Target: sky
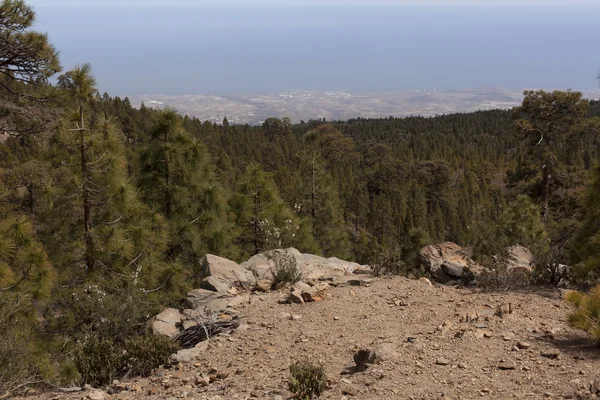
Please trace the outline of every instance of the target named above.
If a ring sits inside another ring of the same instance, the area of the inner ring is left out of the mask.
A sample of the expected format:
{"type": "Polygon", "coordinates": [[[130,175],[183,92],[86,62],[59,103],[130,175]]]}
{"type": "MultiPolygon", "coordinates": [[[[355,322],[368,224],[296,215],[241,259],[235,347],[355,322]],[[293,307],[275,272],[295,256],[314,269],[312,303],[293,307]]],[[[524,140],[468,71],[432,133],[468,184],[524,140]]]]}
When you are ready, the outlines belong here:
{"type": "MultiPolygon", "coordinates": [[[[97,5],[108,6],[157,5],[212,6],[279,6],[400,6],[407,5],[418,6],[504,6],[565,6],[569,7],[578,6],[598,6],[598,0],[120,0],[84,0],[83,6],[91,6],[97,5]]],[[[27,3],[36,6],[82,6],[83,0],[32,0],[27,3]]]]}
{"type": "Polygon", "coordinates": [[[600,17],[600,1],[580,0],[458,0],[454,1],[428,0],[421,1],[401,0],[278,0],[156,0],[152,2],[137,0],[28,0],[38,14],[35,29],[47,32],[51,41],[60,52],[65,70],[85,61],[91,63],[101,91],[120,96],[147,94],[226,94],[269,93],[296,90],[347,90],[357,93],[390,92],[418,89],[444,90],[489,87],[513,89],[547,88],[584,90],[598,88],[600,30],[596,28],[600,17]]]}

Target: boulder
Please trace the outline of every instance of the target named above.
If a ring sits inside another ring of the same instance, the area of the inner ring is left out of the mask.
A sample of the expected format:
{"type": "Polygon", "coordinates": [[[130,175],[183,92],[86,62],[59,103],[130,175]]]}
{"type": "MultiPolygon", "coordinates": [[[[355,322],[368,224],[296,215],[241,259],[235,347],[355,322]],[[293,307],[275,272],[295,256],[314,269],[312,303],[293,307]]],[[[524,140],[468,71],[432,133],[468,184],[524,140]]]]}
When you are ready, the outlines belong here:
{"type": "Polygon", "coordinates": [[[477,275],[483,271],[483,267],[478,264],[470,258],[468,252],[460,246],[451,242],[446,242],[435,245],[429,245],[424,247],[420,252],[420,257],[421,263],[430,274],[435,281],[445,284],[459,280],[468,282],[474,279],[477,275]],[[465,271],[469,271],[468,275],[465,271]]]}
{"type": "Polygon", "coordinates": [[[205,289],[195,289],[187,293],[187,306],[192,309],[195,309],[206,305],[214,300],[221,299],[225,297],[229,297],[227,293],[222,293],[209,290],[205,289]]]}
{"type": "Polygon", "coordinates": [[[178,310],[173,308],[167,308],[155,317],[152,323],[152,329],[154,334],[158,335],[162,335],[166,336],[171,337],[179,333],[179,325],[181,325],[182,320],[182,316],[178,310]]]}
{"type": "Polygon", "coordinates": [[[274,264],[267,255],[267,252],[255,255],[248,260],[239,265],[252,272],[257,280],[269,282],[273,282],[273,276],[272,271],[274,264]]]}
{"type": "Polygon", "coordinates": [[[455,261],[446,260],[448,261],[444,261],[441,265],[441,270],[446,274],[455,278],[461,278],[465,265],[462,264],[455,261]]]}
{"type": "Polygon", "coordinates": [[[534,257],[531,251],[527,248],[519,245],[515,245],[507,248],[508,256],[508,268],[514,270],[521,270],[527,272],[531,272],[533,268],[534,262],[534,257]]]}
{"type": "Polygon", "coordinates": [[[205,289],[211,291],[222,293],[228,293],[231,288],[228,282],[216,277],[212,276],[208,276],[202,280],[200,284],[200,288],[205,289]]]}
{"type": "Polygon", "coordinates": [[[200,261],[200,279],[202,280],[201,287],[206,288],[218,289],[219,292],[226,293],[232,287],[241,287],[250,290],[256,285],[256,279],[253,273],[247,269],[228,259],[209,254],[206,254],[200,261]],[[224,291],[222,290],[227,287],[224,291]]]}
{"type": "Polygon", "coordinates": [[[382,362],[395,360],[398,356],[397,352],[388,344],[379,344],[374,347],[370,349],[362,349],[357,352],[353,357],[357,370],[364,370],[368,364],[378,364],[382,362]]]}

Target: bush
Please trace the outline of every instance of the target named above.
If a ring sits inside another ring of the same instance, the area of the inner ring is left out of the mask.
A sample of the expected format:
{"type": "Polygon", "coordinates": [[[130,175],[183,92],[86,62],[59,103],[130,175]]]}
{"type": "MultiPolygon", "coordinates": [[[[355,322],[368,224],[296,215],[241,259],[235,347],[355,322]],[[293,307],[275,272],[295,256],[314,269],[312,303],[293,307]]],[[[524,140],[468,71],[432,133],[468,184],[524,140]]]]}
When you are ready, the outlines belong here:
{"type": "Polygon", "coordinates": [[[320,396],[326,387],[326,376],[323,364],[315,364],[306,359],[295,362],[290,367],[291,377],[289,383],[289,390],[296,396],[294,397],[300,400],[309,400],[316,396],[320,396]]]}
{"type": "Polygon", "coordinates": [[[302,272],[298,266],[295,257],[287,251],[272,251],[267,254],[269,259],[273,261],[274,265],[272,269],[273,279],[273,284],[276,285],[283,282],[286,283],[294,283],[299,281],[302,276],[302,272]]]}
{"type": "Polygon", "coordinates": [[[500,254],[492,256],[481,255],[478,260],[485,268],[483,272],[481,272],[477,278],[477,282],[479,286],[485,289],[496,290],[508,290],[523,287],[528,287],[531,283],[531,273],[522,269],[511,267],[507,249],[503,249],[498,252],[500,254]]]}
{"type": "Polygon", "coordinates": [[[100,339],[96,336],[88,336],[85,340],[79,343],[75,351],[75,364],[79,372],[84,383],[97,387],[110,384],[120,370],[122,362],[122,351],[112,340],[106,339],[100,339]]]}
{"type": "Polygon", "coordinates": [[[148,335],[146,336],[139,336],[126,340],[124,346],[124,366],[133,376],[148,376],[158,367],[167,363],[171,355],[179,349],[179,345],[175,342],[168,338],[163,336],[148,335]]]}
{"type": "Polygon", "coordinates": [[[401,259],[400,253],[389,249],[380,252],[370,264],[371,270],[375,276],[392,275],[407,275],[410,266],[401,259]]]}
{"type": "Polygon", "coordinates": [[[26,383],[40,380],[49,372],[47,356],[43,350],[43,345],[36,334],[36,330],[40,328],[32,314],[32,304],[30,296],[4,292],[0,292],[0,393],[12,393],[16,390],[23,388],[26,383]]]}
{"type": "Polygon", "coordinates": [[[565,300],[573,306],[575,307],[575,311],[569,314],[568,319],[569,325],[574,328],[582,330],[589,333],[595,338],[600,340],[600,283],[587,295],[577,291],[571,291],[567,293],[565,300]]]}
{"type": "Polygon", "coordinates": [[[135,376],[148,376],[153,370],[167,362],[171,354],[175,353],[179,348],[178,344],[165,337],[145,335],[146,336],[136,336],[126,339],[121,346],[109,339],[100,339],[96,336],[88,336],[85,341],[79,343],[75,353],[75,364],[84,383],[97,387],[109,384],[116,378],[126,373],[135,376]]]}

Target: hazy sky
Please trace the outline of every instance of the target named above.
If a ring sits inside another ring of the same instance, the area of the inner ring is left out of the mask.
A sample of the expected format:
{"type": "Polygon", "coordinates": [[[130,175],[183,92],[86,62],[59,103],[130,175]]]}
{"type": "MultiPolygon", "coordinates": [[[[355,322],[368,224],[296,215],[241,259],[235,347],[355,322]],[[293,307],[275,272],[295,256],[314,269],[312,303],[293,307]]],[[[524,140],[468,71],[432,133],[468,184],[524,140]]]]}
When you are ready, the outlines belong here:
{"type": "Polygon", "coordinates": [[[28,0],[36,9],[38,20],[35,28],[46,32],[61,54],[61,60],[66,69],[83,62],[91,62],[101,90],[113,95],[144,94],[205,94],[266,93],[300,89],[334,90],[349,89],[354,92],[390,92],[411,89],[454,89],[484,87],[527,88],[592,89],[598,86],[597,75],[600,68],[600,0],[458,0],[454,1],[368,0],[252,0],[157,0],[151,7],[146,0],[28,0]]]}
{"type": "Polygon", "coordinates": [[[311,6],[355,6],[359,5],[370,6],[400,6],[404,5],[427,6],[431,5],[446,6],[530,6],[566,6],[570,7],[577,6],[598,6],[598,0],[120,0],[32,0],[27,3],[37,6],[71,6],[76,5],[82,7],[96,5],[111,6],[118,5],[123,6],[130,5],[147,5],[151,4],[160,5],[214,6],[262,6],[266,5],[277,6],[296,5],[311,6]]]}

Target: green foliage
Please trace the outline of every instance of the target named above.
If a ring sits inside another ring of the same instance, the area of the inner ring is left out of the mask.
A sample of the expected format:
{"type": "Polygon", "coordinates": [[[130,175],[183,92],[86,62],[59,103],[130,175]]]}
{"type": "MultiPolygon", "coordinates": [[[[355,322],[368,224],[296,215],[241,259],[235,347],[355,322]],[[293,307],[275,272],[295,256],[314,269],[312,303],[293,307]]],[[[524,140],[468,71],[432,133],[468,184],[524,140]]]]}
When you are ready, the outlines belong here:
{"type": "Polygon", "coordinates": [[[381,249],[374,260],[370,262],[370,268],[374,275],[378,276],[393,275],[407,275],[411,268],[402,258],[400,253],[398,250],[390,249],[381,249]]]}
{"type": "Polygon", "coordinates": [[[0,43],[0,74],[2,78],[0,85],[5,88],[9,87],[4,80],[7,76],[11,81],[26,83],[33,83],[44,81],[51,76],[60,71],[61,68],[57,52],[49,42],[47,35],[29,30],[34,23],[35,15],[33,9],[21,0],[3,0],[0,4],[0,35],[2,39],[0,43]]]}
{"type": "Polygon", "coordinates": [[[296,399],[301,400],[309,400],[320,396],[324,391],[327,385],[325,370],[323,365],[314,363],[307,359],[303,359],[294,363],[289,367],[291,376],[289,383],[289,390],[294,394],[296,399]]]}
{"type": "Polygon", "coordinates": [[[236,239],[242,250],[242,259],[246,259],[250,256],[269,250],[294,246],[302,248],[307,245],[298,241],[301,226],[299,220],[279,196],[278,190],[271,174],[266,173],[260,165],[252,163],[248,166],[236,185],[235,192],[230,201],[230,208],[233,215],[235,225],[239,232],[236,239]]]}
{"type": "Polygon", "coordinates": [[[299,281],[302,277],[302,270],[298,267],[296,258],[288,251],[272,251],[266,254],[271,262],[272,261],[274,265],[272,268],[273,281],[273,285],[276,285],[280,283],[294,283],[299,281]]]}
{"type": "Polygon", "coordinates": [[[597,285],[588,295],[575,291],[571,291],[567,293],[565,300],[572,305],[575,309],[568,317],[568,321],[570,326],[576,329],[582,330],[588,333],[600,341],[600,285],[597,285]]]}
{"type": "Polygon", "coordinates": [[[543,260],[549,251],[549,241],[545,226],[542,220],[540,210],[527,196],[521,195],[500,210],[499,215],[495,216],[493,223],[483,218],[476,221],[476,232],[477,239],[474,251],[476,256],[496,256],[509,246],[520,245],[529,248],[537,259],[543,260]]]}
{"type": "Polygon", "coordinates": [[[227,198],[221,186],[216,180],[212,164],[204,145],[185,130],[181,116],[173,110],[167,109],[161,113],[150,133],[149,142],[142,151],[141,160],[142,172],[140,184],[144,200],[167,219],[170,230],[168,256],[173,260],[180,258],[186,262],[195,263],[196,259],[209,252],[226,256],[235,252],[230,246],[231,238],[231,227],[227,219],[227,198]]]}
{"type": "Polygon", "coordinates": [[[15,217],[0,221],[0,392],[9,392],[21,383],[39,378],[45,368],[48,355],[37,353],[38,338],[36,330],[40,328],[37,317],[41,307],[48,298],[55,283],[55,274],[42,245],[37,240],[31,223],[25,217],[15,217]]]}
{"type": "Polygon", "coordinates": [[[91,385],[97,387],[109,384],[115,379],[122,365],[122,351],[119,346],[109,339],[102,339],[92,335],[79,342],[75,352],[75,364],[81,376],[83,382],[91,385]]]}
{"type": "Polygon", "coordinates": [[[573,261],[578,264],[577,273],[582,278],[591,274],[596,277],[600,275],[600,166],[594,170],[594,180],[587,190],[582,212],[581,224],[575,237],[573,248],[573,261]]]}
{"type": "Polygon", "coordinates": [[[126,340],[120,344],[106,338],[101,338],[91,334],[78,343],[75,352],[75,364],[83,382],[97,387],[109,384],[117,377],[127,373],[136,376],[147,376],[160,366],[168,362],[170,356],[178,350],[178,344],[167,338],[151,335],[135,336],[126,340]]]}
{"type": "Polygon", "coordinates": [[[125,341],[123,349],[123,363],[126,369],[134,376],[148,376],[158,367],[165,364],[169,361],[171,355],[175,353],[179,348],[178,344],[167,337],[154,335],[146,335],[144,336],[136,336],[125,341]]]}
{"type": "Polygon", "coordinates": [[[538,269],[538,274],[546,270],[549,254],[549,238],[544,224],[542,220],[540,209],[527,196],[521,195],[507,205],[501,208],[499,213],[492,222],[483,218],[478,220],[474,229],[477,240],[474,247],[474,256],[487,270],[477,279],[480,286],[491,289],[508,289],[531,284],[531,276],[522,270],[511,268],[509,261],[508,247],[518,245],[528,248],[534,255],[538,269]]]}

